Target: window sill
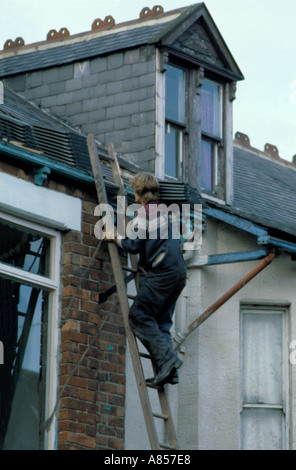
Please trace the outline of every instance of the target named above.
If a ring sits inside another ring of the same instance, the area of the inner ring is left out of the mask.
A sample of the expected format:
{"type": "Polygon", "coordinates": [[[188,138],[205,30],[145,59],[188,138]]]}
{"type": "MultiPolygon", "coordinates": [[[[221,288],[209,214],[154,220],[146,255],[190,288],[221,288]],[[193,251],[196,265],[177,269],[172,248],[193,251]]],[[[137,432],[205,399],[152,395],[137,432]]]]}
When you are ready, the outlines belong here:
{"type": "Polygon", "coordinates": [[[210,195],[207,193],[201,192],[201,196],[205,199],[207,199],[207,200],[215,202],[221,205],[226,205],[226,203],[225,201],[214,196],[210,195]]]}

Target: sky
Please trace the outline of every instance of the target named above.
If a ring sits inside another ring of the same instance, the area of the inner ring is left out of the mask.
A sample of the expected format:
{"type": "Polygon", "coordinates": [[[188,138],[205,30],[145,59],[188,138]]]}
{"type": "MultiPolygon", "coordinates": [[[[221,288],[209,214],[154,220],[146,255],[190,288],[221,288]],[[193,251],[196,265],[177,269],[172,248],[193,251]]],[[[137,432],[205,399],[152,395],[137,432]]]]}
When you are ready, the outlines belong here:
{"type": "MultiPolygon", "coordinates": [[[[266,142],[278,148],[280,157],[290,161],[296,153],[296,32],[295,24],[296,12],[296,0],[206,0],[205,3],[219,30],[245,78],[238,83],[236,97],[234,104],[234,134],[238,131],[248,135],[252,146],[263,151],[266,142]]],[[[91,30],[91,23],[98,18],[104,20],[106,16],[112,15],[116,24],[133,19],[137,19],[142,8],[147,7],[151,8],[158,3],[166,11],[190,5],[197,2],[184,0],[156,0],[52,0],[48,1],[32,0],[1,0],[0,49],[7,39],[22,37],[26,44],[45,40],[49,30],[65,27],[73,34],[91,30]]]]}

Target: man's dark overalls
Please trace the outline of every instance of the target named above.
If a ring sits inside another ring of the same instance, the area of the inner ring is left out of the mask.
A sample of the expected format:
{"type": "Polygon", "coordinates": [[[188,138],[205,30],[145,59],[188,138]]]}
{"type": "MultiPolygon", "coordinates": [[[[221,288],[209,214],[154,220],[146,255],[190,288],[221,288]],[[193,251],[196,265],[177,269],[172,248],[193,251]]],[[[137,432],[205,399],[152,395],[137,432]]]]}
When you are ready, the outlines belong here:
{"type": "MultiPolygon", "coordinates": [[[[121,240],[122,247],[132,253],[140,253],[140,263],[144,268],[147,274],[140,277],[140,284],[137,296],[130,309],[129,318],[130,325],[134,333],[144,345],[152,357],[152,361],[158,371],[165,362],[175,354],[173,348],[170,330],[172,326],[172,319],[176,302],[186,283],[186,266],[183,259],[180,239],[172,239],[172,228],[168,220],[167,238],[161,238],[161,230],[158,226],[157,237],[151,238],[148,233],[146,239],[125,239],[121,240]]],[[[156,217],[160,216],[157,210],[158,204],[154,202],[144,206],[146,217],[154,211],[156,217]]],[[[177,370],[174,370],[174,378],[177,379],[177,370]]]]}

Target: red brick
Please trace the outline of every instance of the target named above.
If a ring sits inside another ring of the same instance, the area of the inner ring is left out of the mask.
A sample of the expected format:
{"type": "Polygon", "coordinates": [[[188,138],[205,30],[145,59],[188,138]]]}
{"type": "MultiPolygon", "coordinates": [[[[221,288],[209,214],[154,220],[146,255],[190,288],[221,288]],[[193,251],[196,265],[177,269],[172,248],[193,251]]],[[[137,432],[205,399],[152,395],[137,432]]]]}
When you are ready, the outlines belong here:
{"type": "Polygon", "coordinates": [[[99,241],[95,236],[91,235],[83,234],[83,238],[82,240],[84,245],[90,246],[93,247],[97,247],[99,241]]]}
{"type": "Polygon", "coordinates": [[[125,447],[123,445],[123,441],[122,439],[118,439],[110,438],[108,440],[108,448],[113,449],[121,450],[125,447]]]}
{"type": "Polygon", "coordinates": [[[96,439],[96,443],[98,447],[103,446],[101,447],[106,448],[107,444],[107,438],[104,436],[97,436],[96,439]]]}
{"type": "Polygon", "coordinates": [[[79,391],[78,389],[78,396],[81,400],[86,401],[96,402],[95,401],[96,397],[96,393],[94,391],[84,390],[80,389],[79,391]]]}
{"type": "Polygon", "coordinates": [[[75,433],[85,433],[86,431],[86,425],[82,423],[79,423],[71,421],[64,421],[60,423],[59,426],[60,431],[69,431],[75,433]]]}
{"type": "Polygon", "coordinates": [[[62,398],[61,403],[61,409],[67,409],[81,411],[86,411],[86,405],[83,401],[73,398],[69,397],[71,398],[62,398]]]}
{"type": "Polygon", "coordinates": [[[98,292],[96,291],[100,290],[100,285],[98,281],[99,280],[87,279],[83,279],[81,285],[82,288],[85,289],[90,290],[88,291],[93,291],[98,292]]]}
{"type": "Polygon", "coordinates": [[[95,425],[96,423],[96,417],[95,415],[91,415],[87,413],[80,413],[82,412],[78,413],[78,417],[77,417],[79,422],[87,424],[91,424],[95,425]]]}
{"type": "Polygon", "coordinates": [[[108,362],[102,362],[101,360],[100,365],[100,367],[102,371],[115,372],[116,372],[117,368],[118,367],[114,364],[112,364],[108,362]]]}
{"type": "Polygon", "coordinates": [[[73,410],[61,410],[59,414],[59,419],[62,420],[69,420],[76,421],[77,417],[77,412],[73,410]]]}
{"type": "Polygon", "coordinates": [[[82,435],[78,435],[77,438],[77,444],[87,448],[95,449],[96,445],[96,439],[93,437],[82,435]]]}
{"type": "Polygon", "coordinates": [[[76,434],[72,432],[60,432],[59,435],[59,439],[58,437],[59,442],[70,442],[75,443],[76,441],[76,434]]]}
{"type": "Polygon", "coordinates": [[[72,241],[72,242],[81,243],[82,239],[82,235],[81,232],[75,231],[68,231],[63,237],[63,241],[64,243],[72,241]]]}
{"type": "Polygon", "coordinates": [[[62,334],[62,339],[65,340],[69,339],[71,341],[77,342],[85,344],[89,343],[88,342],[88,335],[73,331],[62,331],[61,336],[62,334]]]}
{"type": "Polygon", "coordinates": [[[84,222],[82,222],[81,226],[81,230],[83,234],[90,235],[92,232],[92,225],[84,222]]]}
{"type": "MultiPolygon", "coordinates": [[[[84,377],[83,379],[79,377],[71,377],[70,382],[69,380],[69,385],[79,388],[87,389],[87,381],[84,377]]],[[[60,378],[60,384],[63,385],[65,384],[68,378],[66,376],[60,378]]]]}
{"type": "Polygon", "coordinates": [[[87,212],[93,214],[94,212],[95,206],[96,205],[90,202],[91,201],[86,201],[84,200],[82,204],[82,209],[87,212]]]}
{"type": "Polygon", "coordinates": [[[115,436],[115,431],[113,427],[103,425],[99,425],[98,428],[98,432],[101,434],[111,436],[115,436]]]}
{"type": "Polygon", "coordinates": [[[64,252],[67,253],[74,253],[86,256],[89,256],[89,247],[86,246],[78,243],[72,242],[67,242],[65,243],[64,244],[64,252]]]}
{"type": "MultiPolygon", "coordinates": [[[[123,431],[125,410],[125,332],[117,295],[112,295],[101,307],[98,303],[99,295],[115,283],[107,245],[104,243],[94,259],[92,257],[99,242],[94,235],[94,225],[98,219],[93,213],[98,200],[95,192],[88,194],[80,189],[57,184],[55,187],[81,198],[83,207],[81,232],[73,231],[64,234],[62,238],[63,245],[62,270],[62,318],[66,318],[61,330],[61,340],[60,387],[65,384],[79,360],[79,364],[63,393],[58,419],[60,424],[58,441],[60,449],[123,449],[124,437],[123,431]],[[99,337],[93,342],[99,332],[99,337]]],[[[126,263],[126,257],[122,256],[122,263],[126,263]]]]}

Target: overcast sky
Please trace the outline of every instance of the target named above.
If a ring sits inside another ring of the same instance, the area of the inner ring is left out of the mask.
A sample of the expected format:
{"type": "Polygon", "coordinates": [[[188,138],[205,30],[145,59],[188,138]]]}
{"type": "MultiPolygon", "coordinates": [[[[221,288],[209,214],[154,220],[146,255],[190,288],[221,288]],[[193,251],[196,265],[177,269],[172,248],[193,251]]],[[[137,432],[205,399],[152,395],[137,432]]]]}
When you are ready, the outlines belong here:
{"type": "MultiPolygon", "coordinates": [[[[277,146],[281,157],[290,160],[296,153],[296,42],[295,24],[296,12],[296,0],[207,0],[205,3],[246,80],[238,84],[236,99],[234,103],[234,133],[238,131],[248,134],[252,146],[263,150],[265,144],[269,143],[277,146]]],[[[90,30],[93,20],[99,18],[103,19],[111,14],[117,23],[138,18],[143,7],[152,7],[158,3],[167,11],[195,3],[194,1],[178,0],[161,0],[157,1],[143,0],[56,0],[45,1],[35,0],[1,0],[0,48],[2,48],[6,40],[22,37],[27,44],[45,39],[50,29],[68,28],[71,34],[90,30]]]]}

